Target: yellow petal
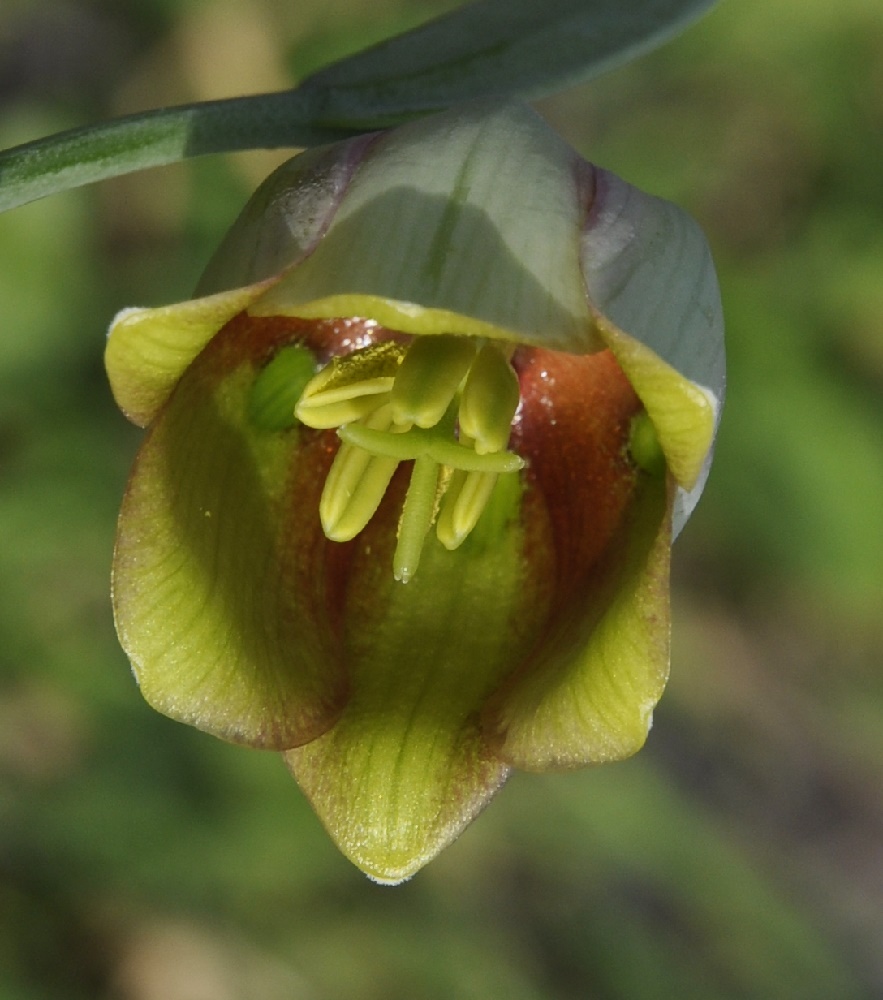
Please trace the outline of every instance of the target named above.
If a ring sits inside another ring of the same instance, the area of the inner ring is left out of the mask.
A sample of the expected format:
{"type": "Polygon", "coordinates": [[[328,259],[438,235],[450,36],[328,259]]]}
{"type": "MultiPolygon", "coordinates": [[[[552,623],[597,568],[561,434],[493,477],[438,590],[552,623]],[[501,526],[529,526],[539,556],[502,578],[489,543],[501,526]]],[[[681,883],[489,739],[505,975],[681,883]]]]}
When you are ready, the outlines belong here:
{"type": "Polygon", "coordinates": [[[599,316],[598,330],[641,400],[655,428],[669,468],[679,486],[686,490],[691,489],[697,482],[713,443],[716,420],[715,406],[709,393],[662,360],[648,347],[599,316]]]}
{"type": "Polygon", "coordinates": [[[156,308],[127,308],[118,313],[110,327],[105,354],[105,363],[114,397],[125,414],[139,426],[146,426],[154,417],[188,366],[218,331],[272,284],[272,280],[198,299],[156,308]]]}
{"type": "Polygon", "coordinates": [[[503,493],[503,518],[484,518],[456,552],[448,552],[431,533],[422,552],[420,572],[406,585],[393,580],[389,570],[395,538],[389,527],[402,496],[386,498],[385,509],[366,529],[353,564],[343,643],[351,673],[351,697],[341,718],[326,735],[285,755],[289,766],[327,829],[344,854],[376,881],[394,883],[409,877],[453,840],[483,807],[504,780],[508,769],[487,747],[477,721],[482,703],[538,633],[546,614],[542,601],[534,599],[534,585],[521,556],[522,532],[514,519],[518,499],[503,493]]]}
{"type": "Polygon", "coordinates": [[[538,659],[489,705],[485,718],[489,730],[498,733],[497,750],[508,764],[527,770],[573,767],[625,758],[642,747],[650,726],[653,710],[666,685],[669,663],[669,558],[671,538],[671,504],[663,478],[647,478],[629,514],[629,522],[620,546],[612,553],[614,572],[608,576],[599,566],[600,589],[585,595],[587,606],[583,619],[569,623],[572,627],[549,637],[538,659]],[[593,604],[600,614],[591,612],[593,604]]]}
{"type": "Polygon", "coordinates": [[[225,328],[187,371],[156,418],[139,453],[121,510],[113,570],[114,609],[118,633],[145,699],[160,712],[229,740],[281,751],[318,735],[333,723],[345,699],[345,675],[328,595],[342,588],[325,550],[334,545],[323,537],[317,515],[320,487],[328,468],[329,444],[313,432],[294,427],[283,431],[258,427],[249,417],[250,398],[258,373],[280,348],[279,334],[263,335],[246,318],[225,328]]]}

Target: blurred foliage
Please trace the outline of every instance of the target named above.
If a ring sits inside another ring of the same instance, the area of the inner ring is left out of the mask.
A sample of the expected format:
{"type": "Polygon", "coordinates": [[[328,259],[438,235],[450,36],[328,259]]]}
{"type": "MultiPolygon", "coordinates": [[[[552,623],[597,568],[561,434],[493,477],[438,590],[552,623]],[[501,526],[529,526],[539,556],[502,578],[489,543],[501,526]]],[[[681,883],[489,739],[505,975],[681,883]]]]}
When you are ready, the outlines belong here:
{"type": "MultiPolygon", "coordinates": [[[[729,329],[730,389],[715,467],[704,502],[677,548],[673,677],[646,750],[629,762],[575,775],[515,777],[483,818],[413,882],[393,891],[372,885],[337,855],[277,758],[230,747],[155,715],[141,702],[113,634],[107,582],[115,513],[139,436],[115,411],[103,377],[101,332],[116,308],[186,297],[213,245],[278,154],[257,153],[170,168],[55,197],[0,217],[0,997],[4,1000],[265,1000],[307,998],[600,998],[868,998],[883,994],[883,675],[879,669],[883,635],[883,401],[883,10],[877,0],[805,0],[798,15],[786,0],[725,3],[680,40],[627,68],[543,104],[543,111],[589,158],[690,209],[708,231],[719,265],[729,329]]],[[[333,58],[454,4],[398,0],[187,0],[5,0],[0,16],[0,146],[143,107],[280,87],[333,58]]]]}

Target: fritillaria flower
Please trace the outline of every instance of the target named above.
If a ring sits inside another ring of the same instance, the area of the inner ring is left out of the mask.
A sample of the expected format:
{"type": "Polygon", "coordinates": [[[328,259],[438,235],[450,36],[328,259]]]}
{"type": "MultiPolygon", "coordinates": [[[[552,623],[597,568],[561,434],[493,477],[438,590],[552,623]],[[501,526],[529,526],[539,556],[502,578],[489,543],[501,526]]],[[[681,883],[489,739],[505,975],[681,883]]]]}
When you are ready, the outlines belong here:
{"type": "Polygon", "coordinates": [[[672,538],[694,506],[706,477],[723,387],[722,321],[716,281],[703,235],[680,210],[583,161],[525,105],[495,102],[470,105],[383,132],[302,153],[268,178],[230,230],[192,301],[161,308],[123,310],[112,325],[105,359],[116,399],[132,420],[148,428],[123,501],[115,559],[114,600],[118,632],[145,698],[158,710],[228,740],[280,752],[341,851],[372,877],[388,883],[407,878],[457,836],[503,783],[510,769],[568,768],[624,758],[642,746],[667,677],[669,661],[669,557],[672,538]]]}

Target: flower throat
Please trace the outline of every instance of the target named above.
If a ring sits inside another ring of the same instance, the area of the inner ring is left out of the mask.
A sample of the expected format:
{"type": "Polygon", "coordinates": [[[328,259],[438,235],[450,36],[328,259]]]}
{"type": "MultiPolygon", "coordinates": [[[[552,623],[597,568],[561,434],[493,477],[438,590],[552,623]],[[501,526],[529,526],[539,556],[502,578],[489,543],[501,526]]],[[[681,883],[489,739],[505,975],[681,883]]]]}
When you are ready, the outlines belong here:
{"type": "Polygon", "coordinates": [[[341,444],[327,477],[318,508],[324,534],[333,541],[348,541],[361,532],[376,512],[400,461],[414,462],[400,518],[393,564],[395,578],[406,583],[415,575],[426,536],[433,524],[440,543],[454,551],[469,536],[489,502],[499,477],[523,469],[523,459],[507,449],[512,422],[520,400],[518,380],[501,344],[446,334],[415,338],[409,345],[387,340],[333,359],[306,385],[294,412],[302,423],[316,429],[336,428],[341,444]]]}

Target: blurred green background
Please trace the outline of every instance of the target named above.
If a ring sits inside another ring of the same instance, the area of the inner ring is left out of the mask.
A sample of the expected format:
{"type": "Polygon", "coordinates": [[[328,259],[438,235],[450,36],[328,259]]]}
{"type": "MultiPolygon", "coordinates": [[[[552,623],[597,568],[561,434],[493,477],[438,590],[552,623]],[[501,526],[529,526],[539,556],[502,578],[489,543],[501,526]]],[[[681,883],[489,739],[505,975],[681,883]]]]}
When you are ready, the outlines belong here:
{"type": "MultiPolygon", "coordinates": [[[[278,154],[255,153],[173,167],[50,198],[0,219],[0,1000],[298,1000],[452,998],[651,1000],[658,998],[871,998],[883,995],[883,267],[883,10],[878,0],[729,0],[676,42],[627,68],[542,104],[542,111],[588,158],[688,208],[706,228],[718,263],[728,323],[731,388],[707,496],[675,550],[673,676],[645,750],[629,762],[570,775],[516,776],[478,823],[413,881],[395,890],[374,886],[337,854],[277,757],[233,748],[158,716],[142,704],[113,632],[107,582],[117,506],[140,435],[115,411],[102,371],[103,330],[118,307],[186,298],[213,246],[278,154]]],[[[0,146],[148,106],[284,87],[320,64],[454,4],[397,0],[4,0],[0,16],[0,146]]]]}

